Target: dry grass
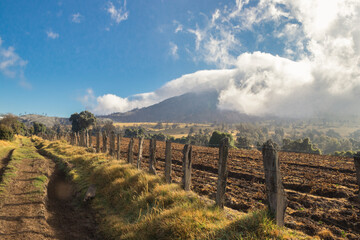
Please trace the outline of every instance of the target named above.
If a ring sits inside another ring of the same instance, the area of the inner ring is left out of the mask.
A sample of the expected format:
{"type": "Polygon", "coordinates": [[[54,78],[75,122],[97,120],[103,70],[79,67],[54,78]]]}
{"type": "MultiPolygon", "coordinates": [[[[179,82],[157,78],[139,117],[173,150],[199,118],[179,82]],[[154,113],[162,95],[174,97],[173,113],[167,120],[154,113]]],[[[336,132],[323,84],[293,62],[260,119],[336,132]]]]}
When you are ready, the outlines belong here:
{"type": "Polygon", "coordinates": [[[96,198],[92,201],[92,207],[97,211],[100,230],[105,236],[111,239],[303,239],[307,236],[274,225],[265,211],[259,211],[243,216],[220,210],[202,200],[194,192],[185,192],[177,184],[165,184],[163,179],[138,170],[122,161],[108,160],[104,154],[89,153],[85,148],[71,146],[61,141],[51,143],[46,141],[36,140],[38,145],[42,145],[41,152],[58,161],[67,171],[83,195],[90,184],[94,184],[97,188],[96,198]]]}

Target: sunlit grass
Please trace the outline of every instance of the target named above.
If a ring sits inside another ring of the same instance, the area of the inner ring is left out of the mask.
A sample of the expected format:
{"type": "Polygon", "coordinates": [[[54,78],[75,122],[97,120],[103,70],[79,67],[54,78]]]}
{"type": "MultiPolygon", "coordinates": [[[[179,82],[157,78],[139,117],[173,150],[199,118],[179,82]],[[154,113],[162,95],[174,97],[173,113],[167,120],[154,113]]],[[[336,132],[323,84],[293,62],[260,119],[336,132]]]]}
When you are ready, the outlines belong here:
{"type": "MultiPolygon", "coordinates": [[[[62,166],[84,195],[89,184],[94,184],[97,188],[96,196],[92,202],[92,206],[98,214],[99,229],[107,237],[113,239],[303,239],[308,238],[302,234],[275,226],[265,210],[259,211],[248,214],[237,214],[233,212],[223,211],[212,205],[203,201],[194,192],[185,192],[176,184],[165,184],[162,178],[138,170],[123,161],[108,160],[105,154],[88,153],[84,148],[72,146],[60,141],[51,143],[43,140],[41,152],[54,159],[62,166]]],[[[42,142],[37,140],[38,145],[42,142]]]]}

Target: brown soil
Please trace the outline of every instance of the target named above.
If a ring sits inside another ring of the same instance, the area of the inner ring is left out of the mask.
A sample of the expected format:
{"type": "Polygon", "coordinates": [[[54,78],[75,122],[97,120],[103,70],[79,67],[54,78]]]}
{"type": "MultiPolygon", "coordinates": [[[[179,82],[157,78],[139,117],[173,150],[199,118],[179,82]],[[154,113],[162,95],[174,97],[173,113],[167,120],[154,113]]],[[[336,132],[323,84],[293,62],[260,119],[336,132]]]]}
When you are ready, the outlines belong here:
{"type": "Polygon", "coordinates": [[[90,211],[83,207],[76,207],[74,204],[74,189],[71,183],[65,179],[65,175],[60,172],[52,161],[48,159],[23,159],[17,165],[17,170],[11,181],[6,187],[6,193],[3,199],[1,199],[0,212],[0,239],[4,240],[17,239],[27,240],[50,239],[102,239],[96,237],[96,224],[90,211]],[[49,176],[48,190],[35,187],[34,182],[42,175],[49,176]]]}
{"type": "MultiPolygon", "coordinates": [[[[287,227],[299,230],[313,236],[327,228],[336,239],[360,239],[360,202],[357,198],[358,190],[353,160],[349,158],[285,152],[280,152],[279,155],[283,181],[289,202],[285,221],[287,227]]],[[[226,206],[245,212],[265,207],[266,201],[262,155],[260,151],[254,150],[233,150],[229,151],[229,162],[228,166],[229,174],[226,191],[226,206]]],[[[193,146],[193,154],[192,189],[202,195],[215,199],[217,176],[218,148],[193,146]]],[[[181,182],[182,170],[182,151],[184,144],[172,144],[172,176],[173,182],[181,182]]],[[[157,160],[157,173],[164,174],[165,143],[158,141],[156,154],[157,160]]],[[[142,168],[148,170],[149,154],[149,141],[145,140],[144,144],[142,168]]],[[[129,138],[122,138],[121,147],[121,159],[127,159],[127,151],[129,142],[129,138]]],[[[134,140],[134,159],[137,159],[138,141],[134,140]]]]}

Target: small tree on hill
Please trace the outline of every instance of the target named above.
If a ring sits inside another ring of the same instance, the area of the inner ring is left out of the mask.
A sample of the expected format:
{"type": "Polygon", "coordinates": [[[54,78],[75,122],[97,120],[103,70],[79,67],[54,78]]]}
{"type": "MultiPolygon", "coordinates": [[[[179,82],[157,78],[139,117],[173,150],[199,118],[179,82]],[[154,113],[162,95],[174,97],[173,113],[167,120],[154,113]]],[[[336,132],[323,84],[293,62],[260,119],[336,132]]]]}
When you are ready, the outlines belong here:
{"type": "Polygon", "coordinates": [[[91,112],[87,111],[82,111],[80,114],[76,113],[72,114],[69,119],[72,124],[72,131],[77,132],[82,131],[88,128],[96,123],[96,118],[91,112]]]}

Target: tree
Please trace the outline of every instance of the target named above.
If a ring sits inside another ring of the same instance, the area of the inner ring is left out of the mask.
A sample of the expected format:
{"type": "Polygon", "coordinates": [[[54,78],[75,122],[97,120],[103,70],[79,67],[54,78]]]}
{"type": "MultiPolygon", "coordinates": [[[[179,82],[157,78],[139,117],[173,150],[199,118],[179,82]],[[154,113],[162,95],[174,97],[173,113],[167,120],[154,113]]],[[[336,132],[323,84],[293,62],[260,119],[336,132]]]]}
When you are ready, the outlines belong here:
{"type": "Polygon", "coordinates": [[[11,141],[13,138],[14,137],[14,133],[12,128],[6,125],[2,124],[0,124],[0,139],[2,140],[6,140],[11,141]]]}
{"type": "Polygon", "coordinates": [[[20,134],[24,135],[26,133],[26,129],[25,125],[21,122],[20,122],[18,117],[14,115],[10,114],[8,114],[0,120],[0,124],[10,127],[13,131],[14,134],[20,134]]]}
{"type": "Polygon", "coordinates": [[[47,129],[45,125],[41,123],[35,122],[33,122],[34,134],[45,133],[47,129]]]}
{"type": "Polygon", "coordinates": [[[72,124],[72,131],[77,132],[82,131],[88,128],[96,123],[96,118],[91,112],[87,111],[82,111],[80,114],[76,113],[72,114],[69,119],[72,124]]]}
{"type": "Polygon", "coordinates": [[[229,142],[230,146],[234,147],[234,143],[233,136],[231,134],[227,133],[220,132],[218,131],[214,131],[209,141],[209,146],[212,147],[218,147],[220,145],[220,141],[224,138],[227,137],[229,138],[229,142]]]}
{"type": "Polygon", "coordinates": [[[115,126],[114,126],[112,121],[107,121],[103,127],[103,130],[107,133],[105,134],[110,134],[113,130],[115,133],[116,129],[115,126]]]}

